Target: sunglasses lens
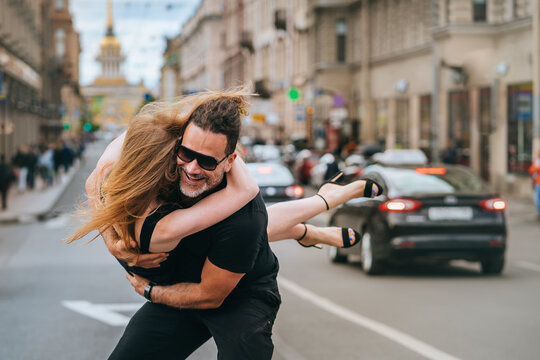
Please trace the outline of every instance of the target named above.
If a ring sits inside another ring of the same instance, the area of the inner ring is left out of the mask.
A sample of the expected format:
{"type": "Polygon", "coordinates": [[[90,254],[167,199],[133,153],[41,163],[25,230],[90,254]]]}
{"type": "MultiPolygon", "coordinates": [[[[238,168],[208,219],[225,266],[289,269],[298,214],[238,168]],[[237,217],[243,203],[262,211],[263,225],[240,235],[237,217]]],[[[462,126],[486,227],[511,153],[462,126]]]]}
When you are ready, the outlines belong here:
{"type": "Polygon", "coordinates": [[[183,146],[179,146],[177,155],[181,160],[185,162],[189,162],[193,161],[195,157],[195,153],[189,149],[188,149],[183,146]]]}
{"type": "Polygon", "coordinates": [[[213,158],[209,156],[203,155],[195,152],[181,145],[179,145],[177,156],[183,161],[187,163],[191,162],[195,159],[197,159],[198,165],[202,168],[206,170],[211,171],[215,169],[218,165],[217,161],[213,158]]]}
{"type": "Polygon", "coordinates": [[[217,164],[216,160],[210,157],[203,156],[199,156],[197,159],[198,163],[199,163],[200,167],[206,170],[213,170],[216,168],[217,164]]]}

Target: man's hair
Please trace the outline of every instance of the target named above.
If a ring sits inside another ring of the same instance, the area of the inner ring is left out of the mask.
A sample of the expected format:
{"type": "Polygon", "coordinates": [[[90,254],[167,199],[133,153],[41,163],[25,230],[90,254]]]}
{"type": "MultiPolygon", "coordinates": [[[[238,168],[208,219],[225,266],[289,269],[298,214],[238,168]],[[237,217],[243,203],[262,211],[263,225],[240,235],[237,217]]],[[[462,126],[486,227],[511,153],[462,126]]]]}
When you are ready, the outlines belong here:
{"type": "Polygon", "coordinates": [[[239,136],[241,127],[241,117],[246,114],[247,104],[246,99],[240,94],[235,96],[225,96],[210,100],[202,104],[194,110],[189,119],[188,123],[195,125],[203,130],[218,134],[224,134],[227,138],[227,145],[225,151],[226,154],[234,153],[239,136]]]}

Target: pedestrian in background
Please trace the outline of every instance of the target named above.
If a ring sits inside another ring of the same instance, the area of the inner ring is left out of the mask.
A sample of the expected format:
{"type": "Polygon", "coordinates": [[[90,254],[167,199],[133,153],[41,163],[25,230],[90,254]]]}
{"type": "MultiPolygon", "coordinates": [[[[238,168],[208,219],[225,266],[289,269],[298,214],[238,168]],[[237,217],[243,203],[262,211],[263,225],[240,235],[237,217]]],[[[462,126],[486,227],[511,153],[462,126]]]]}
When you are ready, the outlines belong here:
{"type": "Polygon", "coordinates": [[[540,219],[540,150],[539,150],[535,159],[531,165],[529,169],[529,173],[531,174],[533,182],[535,194],[535,202],[537,209],[537,216],[539,221],[540,219]]]}
{"type": "Polygon", "coordinates": [[[16,179],[13,168],[10,164],[6,163],[4,153],[0,157],[0,189],[2,205],[2,210],[7,210],[7,200],[8,192],[12,182],[16,179]]]}

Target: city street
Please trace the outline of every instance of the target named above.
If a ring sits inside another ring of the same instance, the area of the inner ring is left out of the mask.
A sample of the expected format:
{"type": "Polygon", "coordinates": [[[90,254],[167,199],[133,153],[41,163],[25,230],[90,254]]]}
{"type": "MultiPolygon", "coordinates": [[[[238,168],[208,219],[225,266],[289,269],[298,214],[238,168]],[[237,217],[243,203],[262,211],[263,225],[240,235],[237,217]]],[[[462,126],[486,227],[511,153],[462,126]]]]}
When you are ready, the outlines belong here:
{"type": "MultiPolygon", "coordinates": [[[[302,248],[294,240],[271,244],[281,266],[279,281],[283,302],[274,327],[275,359],[303,360],[346,359],[539,359],[540,310],[540,241],[538,235],[540,228],[531,204],[510,198],[508,214],[509,234],[506,266],[502,276],[482,276],[477,265],[458,261],[449,266],[419,265],[392,268],[382,276],[366,277],[357,261],[336,265],[327,260],[325,251],[302,248]]],[[[82,196],[85,181],[105,144],[90,145],[84,162],[58,202],[53,216],[40,222],[0,224],[0,359],[106,359],[118,341],[129,318],[145,300],[132,290],[121,267],[107,251],[101,238],[87,245],[67,245],[60,241],[75,228],[77,221],[71,216],[82,196]]],[[[189,359],[216,359],[215,345],[210,340],[189,359]]],[[[328,215],[322,215],[312,222],[323,225],[328,215]]]]}

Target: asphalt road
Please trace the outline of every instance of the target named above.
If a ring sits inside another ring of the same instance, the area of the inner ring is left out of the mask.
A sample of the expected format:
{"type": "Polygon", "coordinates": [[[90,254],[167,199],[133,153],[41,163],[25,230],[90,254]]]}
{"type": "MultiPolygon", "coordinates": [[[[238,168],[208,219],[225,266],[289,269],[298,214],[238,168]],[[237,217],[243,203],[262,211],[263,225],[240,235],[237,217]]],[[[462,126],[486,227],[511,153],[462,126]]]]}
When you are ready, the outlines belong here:
{"type": "MultiPolygon", "coordinates": [[[[538,359],[540,355],[540,242],[538,234],[540,225],[527,209],[518,208],[510,216],[509,247],[506,267],[502,276],[487,277],[480,274],[478,265],[459,262],[446,266],[421,265],[393,268],[384,276],[370,277],[363,273],[357,261],[336,266],[328,261],[324,250],[306,249],[291,241],[271,244],[281,263],[279,282],[283,301],[274,329],[275,359],[308,360],[337,359],[538,359]]],[[[107,252],[101,240],[85,245],[67,245],[59,241],[72,231],[77,223],[72,214],[81,195],[85,179],[97,159],[97,150],[87,153],[87,161],[59,201],[55,211],[58,216],[37,223],[0,225],[0,359],[104,359],[111,352],[122,333],[126,322],[143,300],[134,292],[124,276],[124,271],[107,252]]],[[[211,340],[189,358],[192,359],[215,359],[217,351],[211,340]]],[[[324,214],[313,221],[318,224],[325,224],[324,214]]]]}

